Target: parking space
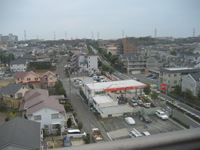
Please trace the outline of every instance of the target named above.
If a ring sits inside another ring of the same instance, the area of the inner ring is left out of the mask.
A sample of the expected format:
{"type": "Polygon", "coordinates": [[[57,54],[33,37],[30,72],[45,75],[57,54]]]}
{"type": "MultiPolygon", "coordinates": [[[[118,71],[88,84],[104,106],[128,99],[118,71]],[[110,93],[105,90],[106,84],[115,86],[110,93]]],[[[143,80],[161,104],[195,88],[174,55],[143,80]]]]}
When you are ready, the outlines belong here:
{"type": "Polygon", "coordinates": [[[137,116],[130,116],[135,119],[136,124],[134,125],[130,125],[125,122],[125,117],[119,117],[103,119],[100,122],[105,129],[106,133],[107,132],[113,131],[125,128],[129,131],[130,131],[134,128],[135,128],[140,132],[148,131],[151,135],[155,134],[168,132],[180,130],[182,129],[181,126],[180,126],[175,123],[170,119],[166,120],[162,120],[157,117],[158,116],[153,115],[149,116],[152,122],[150,123],[146,123],[140,120],[139,116],[135,115],[137,116]]]}

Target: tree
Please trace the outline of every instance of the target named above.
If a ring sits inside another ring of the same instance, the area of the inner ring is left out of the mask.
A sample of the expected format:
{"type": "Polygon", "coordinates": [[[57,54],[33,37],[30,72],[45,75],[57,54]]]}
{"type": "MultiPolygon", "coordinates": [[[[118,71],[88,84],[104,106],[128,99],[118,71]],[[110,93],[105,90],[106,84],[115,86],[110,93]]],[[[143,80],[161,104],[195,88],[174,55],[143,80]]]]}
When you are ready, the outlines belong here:
{"type": "Polygon", "coordinates": [[[192,90],[186,89],[186,91],[184,93],[184,97],[191,100],[192,99],[194,99],[194,97],[191,91],[192,90]]]}
{"type": "Polygon", "coordinates": [[[151,95],[152,100],[153,99],[157,99],[158,97],[158,93],[157,93],[153,91],[151,95]]]}
{"type": "Polygon", "coordinates": [[[173,93],[176,95],[181,96],[182,95],[181,86],[178,85],[174,87],[174,89],[173,93]]]}
{"type": "Polygon", "coordinates": [[[145,90],[143,90],[146,95],[149,95],[151,91],[150,86],[148,83],[147,86],[143,89],[145,90]]]}
{"type": "Polygon", "coordinates": [[[69,129],[72,125],[72,121],[70,117],[67,121],[67,126],[69,129]]]}
{"type": "Polygon", "coordinates": [[[88,144],[90,143],[90,134],[88,133],[84,138],[85,143],[88,144]]]}
{"type": "Polygon", "coordinates": [[[55,85],[54,87],[55,89],[55,94],[60,95],[65,95],[65,93],[66,93],[62,83],[60,80],[58,80],[55,85]]]}
{"type": "Polygon", "coordinates": [[[197,97],[200,101],[200,91],[199,89],[197,96],[197,97]]]}
{"type": "Polygon", "coordinates": [[[78,124],[78,128],[80,131],[83,127],[83,126],[82,122],[79,122],[78,124]]]}

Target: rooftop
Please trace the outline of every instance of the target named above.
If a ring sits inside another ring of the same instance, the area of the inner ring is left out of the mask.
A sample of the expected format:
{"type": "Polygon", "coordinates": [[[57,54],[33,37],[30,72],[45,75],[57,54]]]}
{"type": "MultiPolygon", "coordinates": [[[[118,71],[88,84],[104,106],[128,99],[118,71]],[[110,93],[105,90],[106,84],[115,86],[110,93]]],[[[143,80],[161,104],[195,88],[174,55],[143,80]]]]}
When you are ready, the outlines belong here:
{"type": "Polygon", "coordinates": [[[14,119],[9,121],[4,123],[5,124],[0,125],[0,149],[4,148],[8,146],[12,146],[14,150],[15,149],[19,148],[20,149],[40,149],[40,123],[32,121],[27,120],[22,118],[16,118],[14,119]]]}
{"type": "Polygon", "coordinates": [[[142,83],[135,80],[119,80],[121,81],[116,81],[104,82],[94,83],[86,84],[86,85],[89,89],[97,91],[110,90],[114,89],[118,90],[122,89],[120,90],[128,90],[132,88],[135,89],[133,88],[138,88],[145,87],[146,85],[142,83]]]}
{"type": "Polygon", "coordinates": [[[114,105],[118,105],[116,101],[112,101],[114,100],[109,96],[105,95],[95,95],[93,98],[94,101],[101,106],[106,107],[113,106],[114,105]]]}
{"type": "Polygon", "coordinates": [[[200,69],[194,68],[180,67],[178,68],[161,68],[161,72],[177,73],[186,73],[199,72],[200,70],[200,69]]]}

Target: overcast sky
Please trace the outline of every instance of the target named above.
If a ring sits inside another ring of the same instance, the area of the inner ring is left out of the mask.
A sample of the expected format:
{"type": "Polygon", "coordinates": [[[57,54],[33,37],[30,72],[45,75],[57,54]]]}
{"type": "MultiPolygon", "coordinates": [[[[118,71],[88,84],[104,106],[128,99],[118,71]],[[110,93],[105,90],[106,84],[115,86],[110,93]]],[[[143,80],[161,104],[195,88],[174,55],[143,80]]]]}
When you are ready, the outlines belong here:
{"type": "Polygon", "coordinates": [[[118,38],[122,37],[122,30],[128,36],[136,36],[134,37],[154,35],[154,28],[157,28],[157,36],[165,36],[184,37],[191,36],[194,27],[196,30],[196,35],[200,35],[200,0],[0,0],[0,34],[4,34],[13,33],[19,36],[19,39],[23,39],[24,30],[26,29],[27,39],[39,37],[45,39],[53,39],[55,31],[56,39],[65,38],[67,32],[67,38],[91,38],[92,34],[96,37],[99,31],[99,38],[118,38]]]}

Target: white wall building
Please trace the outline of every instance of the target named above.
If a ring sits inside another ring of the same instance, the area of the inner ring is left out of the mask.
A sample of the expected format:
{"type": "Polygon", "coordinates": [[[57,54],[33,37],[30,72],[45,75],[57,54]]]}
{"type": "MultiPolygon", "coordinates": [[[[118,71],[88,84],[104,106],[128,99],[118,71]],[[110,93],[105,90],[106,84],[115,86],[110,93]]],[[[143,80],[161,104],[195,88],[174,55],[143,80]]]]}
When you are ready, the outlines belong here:
{"type": "Polygon", "coordinates": [[[64,127],[66,123],[69,116],[67,116],[63,105],[59,104],[58,100],[54,97],[48,95],[48,91],[46,90],[38,89],[34,89],[25,94],[24,100],[22,104],[22,110],[24,110],[24,115],[26,115],[29,120],[31,120],[42,123],[41,124],[41,128],[43,128],[48,129],[49,133],[55,133],[57,125],[60,125],[61,127],[61,131],[64,131],[64,127]]]}
{"type": "Polygon", "coordinates": [[[87,61],[88,65],[87,64],[88,71],[98,70],[98,56],[94,55],[90,55],[87,57],[87,61]]]}
{"type": "Polygon", "coordinates": [[[11,72],[25,72],[27,69],[27,61],[24,59],[19,59],[12,61],[10,64],[10,68],[11,72]]]}
{"type": "Polygon", "coordinates": [[[200,73],[193,73],[186,75],[182,77],[182,87],[181,85],[182,91],[186,92],[184,91],[190,90],[194,96],[197,96],[200,89],[200,73]]]}

